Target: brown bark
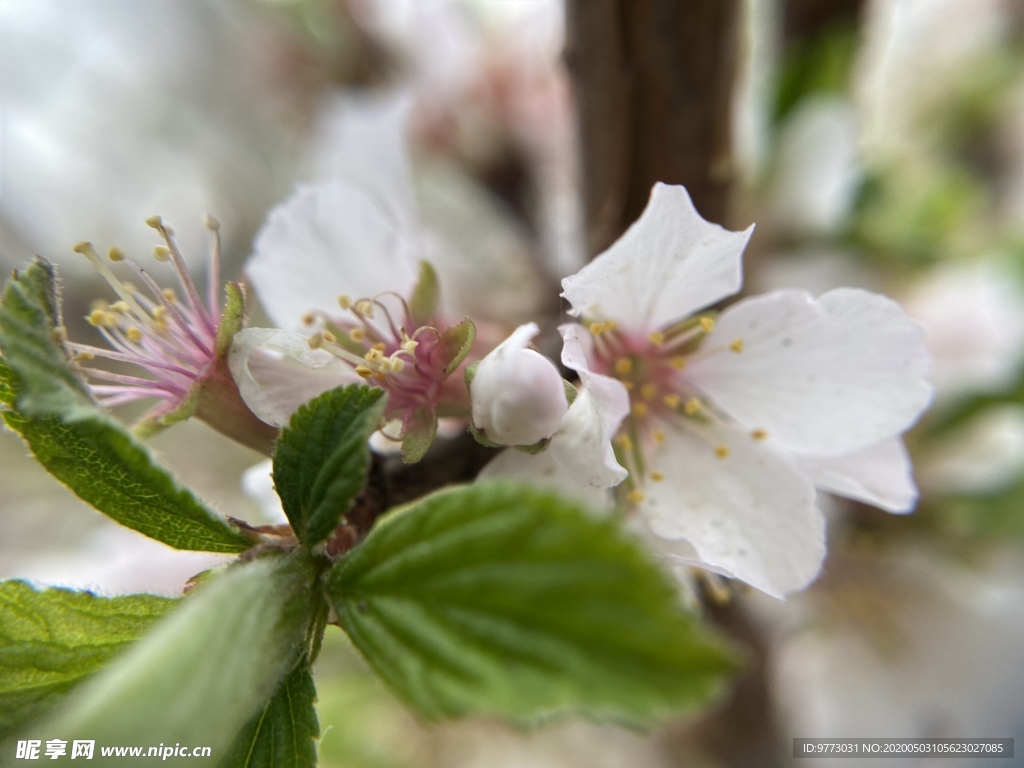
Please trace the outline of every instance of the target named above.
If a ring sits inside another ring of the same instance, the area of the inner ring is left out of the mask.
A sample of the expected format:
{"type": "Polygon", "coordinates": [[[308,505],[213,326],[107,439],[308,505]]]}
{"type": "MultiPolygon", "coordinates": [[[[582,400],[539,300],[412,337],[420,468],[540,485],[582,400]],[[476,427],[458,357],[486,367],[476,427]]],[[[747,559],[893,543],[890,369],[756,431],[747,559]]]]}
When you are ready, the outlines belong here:
{"type": "Polygon", "coordinates": [[[730,112],[736,68],[741,9],[739,0],[568,0],[567,63],[573,79],[579,122],[583,192],[590,254],[594,255],[609,245],[641,214],[655,181],[686,185],[701,215],[720,223],[726,219],[733,173],[730,140],[730,112]]]}

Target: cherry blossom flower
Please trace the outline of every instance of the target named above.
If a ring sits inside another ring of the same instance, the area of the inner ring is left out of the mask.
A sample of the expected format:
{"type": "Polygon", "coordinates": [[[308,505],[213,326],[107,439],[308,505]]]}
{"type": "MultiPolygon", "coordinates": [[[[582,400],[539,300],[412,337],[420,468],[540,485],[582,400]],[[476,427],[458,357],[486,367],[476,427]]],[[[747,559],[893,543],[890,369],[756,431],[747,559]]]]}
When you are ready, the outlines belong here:
{"type": "Polygon", "coordinates": [[[733,233],[701,219],[684,188],[657,184],[643,216],[615,244],[563,284],[564,296],[584,323],[562,326],[565,363],[579,372],[614,380],[629,391],[631,410],[616,438],[619,458],[631,472],[623,496],[654,535],[678,545],[682,558],[744,581],[776,597],[805,586],[816,576],[824,555],[824,521],[816,502],[816,487],[896,511],[909,511],[916,497],[907,456],[898,438],[929,403],[928,360],[920,327],[886,297],[855,289],[836,289],[816,298],[802,291],[784,290],[739,301],[718,315],[707,309],[741,287],[741,255],[752,229],[733,233]]]}
{"type": "Polygon", "coordinates": [[[157,215],[146,222],[160,234],[164,242],[153,249],[155,259],[173,265],[183,297],[170,288],[162,288],[147,271],[117,248],[111,248],[105,261],[88,242],[75,246],[112,287],[119,300],[96,302],[86,319],[105,339],[107,347],[71,342],[67,344],[98,403],[108,408],[151,398],[158,401],[135,425],[136,431],[146,434],[195,415],[222,433],[256,449],[269,451],[275,434],[248,410],[227,367],[227,352],[244,319],[244,292],[239,284],[227,283],[227,307],[222,311],[217,293],[220,288],[220,249],[219,224],[210,216],[205,222],[213,237],[213,248],[209,261],[208,296],[201,297],[170,230],[157,215]],[[100,359],[136,367],[142,374],[130,374],[82,364],[100,359]],[[111,263],[119,263],[131,269],[142,288],[115,275],[111,263]]]}

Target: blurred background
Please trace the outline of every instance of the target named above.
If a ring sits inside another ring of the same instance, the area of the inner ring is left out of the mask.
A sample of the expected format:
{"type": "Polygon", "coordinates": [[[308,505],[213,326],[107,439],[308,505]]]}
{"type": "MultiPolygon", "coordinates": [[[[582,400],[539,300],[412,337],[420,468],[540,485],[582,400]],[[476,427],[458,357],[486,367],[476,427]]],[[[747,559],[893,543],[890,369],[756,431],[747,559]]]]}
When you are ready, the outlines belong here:
{"type": "MultiPolygon", "coordinates": [[[[828,501],[830,555],[816,584],[783,603],[741,591],[708,606],[708,615],[749,649],[748,670],[718,708],[647,734],[563,719],[524,734],[482,719],[424,728],[372,678],[337,633],[330,633],[317,667],[324,765],[381,768],[444,766],[778,766],[791,764],[792,737],[1016,737],[1024,750],[1024,131],[1024,0],[359,0],[0,0],[0,258],[6,271],[40,253],[60,266],[71,337],[94,344],[93,330],[78,320],[109,290],[70,247],[84,239],[143,258],[156,242],[143,219],[157,212],[174,227],[185,255],[200,275],[210,247],[201,219],[208,211],[223,223],[227,278],[238,279],[262,218],[296,183],[329,175],[345,121],[376,96],[401,90],[414,104],[409,129],[421,218],[468,257],[465,273],[486,275],[509,266],[537,300],[508,310],[558,322],[558,281],[613,241],[639,213],[655,180],[687,184],[703,216],[735,229],[758,224],[746,258],[746,291],[857,285],[890,294],[924,324],[934,357],[935,404],[908,438],[922,497],[913,515],[895,516],[846,502],[828,501]]],[[[119,594],[140,590],[172,595],[216,557],[176,552],[108,522],[54,483],[9,434],[0,443],[0,575],[119,594]]],[[[225,514],[263,523],[263,511],[241,491],[241,474],[260,457],[191,421],[155,437],[151,445],[179,476],[225,514]]]]}

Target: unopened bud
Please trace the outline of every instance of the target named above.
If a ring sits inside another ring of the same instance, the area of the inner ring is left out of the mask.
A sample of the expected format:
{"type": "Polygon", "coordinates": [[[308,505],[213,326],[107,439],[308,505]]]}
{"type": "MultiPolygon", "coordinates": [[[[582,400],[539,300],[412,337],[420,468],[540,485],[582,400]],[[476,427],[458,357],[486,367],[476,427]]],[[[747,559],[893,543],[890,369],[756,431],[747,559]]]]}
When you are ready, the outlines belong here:
{"type": "Polygon", "coordinates": [[[553,363],[537,352],[526,347],[539,330],[534,322],[520,327],[507,339],[479,362],[471,386],[472,416],[474,425],[492,442],[504,445],[533,445],[551,436],[557,431],[568,408],[563,380],[553,363]]]}

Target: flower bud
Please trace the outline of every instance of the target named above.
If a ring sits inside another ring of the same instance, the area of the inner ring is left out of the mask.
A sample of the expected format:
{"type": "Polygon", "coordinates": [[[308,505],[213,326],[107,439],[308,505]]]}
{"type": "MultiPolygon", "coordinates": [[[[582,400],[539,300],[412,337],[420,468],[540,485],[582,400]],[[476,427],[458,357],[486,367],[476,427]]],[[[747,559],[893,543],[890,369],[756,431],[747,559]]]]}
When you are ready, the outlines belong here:
{"type": "Polygon", "coordinates": [[[533,445],[551,436],[557,431],[568,408],[563,379],[554,364],[536,351],[527,348],[529,341],[540,331],[534,322],[519,327],[514,333],[480,361],[470,386],[473,424],[491,442],[503,445],[533,445]]]}

